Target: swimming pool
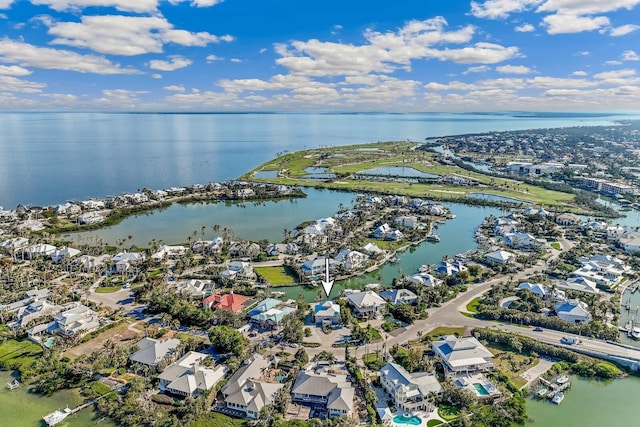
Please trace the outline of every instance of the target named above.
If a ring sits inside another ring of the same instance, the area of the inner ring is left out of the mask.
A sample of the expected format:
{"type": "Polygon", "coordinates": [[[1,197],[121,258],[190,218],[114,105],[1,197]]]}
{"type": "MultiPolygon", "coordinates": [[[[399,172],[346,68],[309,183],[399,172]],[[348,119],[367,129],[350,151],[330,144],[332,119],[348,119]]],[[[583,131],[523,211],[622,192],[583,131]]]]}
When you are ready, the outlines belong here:
{"type": "Polygon", "coordinates": [[[408,416],[408,414],[403,414],[405,415],[399,415],[394,417],[393,420],[394,423],[399,424],[414,425],[416,426],[421,424],[422,422],[421,418],[420,418],[416,416],[408,416]]]}
{"type": "Polygon", "coordinates": [[[479,383],[474,383],[473,385],[477,392],[480,396],[487,396],[490,394],[484,386],[483,384],[479,383]]]}

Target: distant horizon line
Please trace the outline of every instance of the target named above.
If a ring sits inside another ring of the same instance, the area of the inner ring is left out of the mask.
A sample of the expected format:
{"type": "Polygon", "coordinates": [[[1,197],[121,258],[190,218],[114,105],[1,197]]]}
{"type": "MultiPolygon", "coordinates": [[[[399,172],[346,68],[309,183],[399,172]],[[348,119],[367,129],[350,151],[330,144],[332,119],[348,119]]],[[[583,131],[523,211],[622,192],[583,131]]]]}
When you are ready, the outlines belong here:
{"type": "Polygon", "coordinates": [[[157,111],[147,110],[136,111],[124,110],[120,111],[116,110],[14,110],[0,111],[0,114],[118,114],[143,115],[286,115],[386,115],[429,114],[444,114],[461,115],[465,114],[478,115],[511,115],[515,117],[534,117],[542,115],[550,117],[559,117],[568,116],[603,117],[615,115],[631,115],[640,114],[640,110],[632,110],[627,110],[507,110],[485,111],[405,111],[401,112],[393,111],[280,111],[265,111],[261,110],[251,111],[195,111],[161,110],[157,111]]]}

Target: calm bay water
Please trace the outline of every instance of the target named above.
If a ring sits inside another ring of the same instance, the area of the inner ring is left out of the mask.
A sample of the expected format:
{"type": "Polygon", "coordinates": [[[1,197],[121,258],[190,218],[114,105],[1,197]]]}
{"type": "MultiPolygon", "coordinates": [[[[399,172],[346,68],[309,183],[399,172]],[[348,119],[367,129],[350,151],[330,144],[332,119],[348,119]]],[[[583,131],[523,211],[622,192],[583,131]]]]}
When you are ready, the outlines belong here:
{"type": "Polygon", "coordinates": [[[302,222],[333,215],[338,211],[341,204],[349,208],[356,195],[351,193],[305,188],[308,198],[287,199],[261,202],[229,203],[176,204],[164,209],[130,217],[115,226],[94,231],[70,234],[63,237],[78,243],[95,243],[97,238],[108,244],[114,244],[119,239],[126,239],[125,246],[136,245],[146,248],[152,239],[161,240],[166,244],[185,243],[195,230],[197,240],[202,238],[201,229],[205,226],[204,239],[210,239],[214,237],[212,226],[216,224],[220,225],[220,230],[231,228],[237,237],[254,241],[266,239],[272,242],[282,242],[284,229],[292,230],[302,222]]]}
{"type": "Polygon", "coordinates": [[[324,146],[411,139],[419,142],[427,137],[480,132],[569,126],[610,124],[616,119],[629,116],[609,116],[601,117],[585,115],[516,117],[505,114],[171,114],[58,113],[1,113],[0,118],[0,206],[12,208],[19,204],[57,204],[69,199],[100,198],[146,187],[154,189],[233,179],[275,156],[277,152],[324,146]]]}
{"type": "MultiPolygon", "coordinates": [[[[4,384],[12,381],[11,372],[0,371],[0,425],[8,427],[40,427],[46,424],[41,420],[44,415],[59,409],[63,409],[68,405],[71,409],[84,401],[76,390],[66,390],[54,393],[50,398],[29,392],[26,386],[13,390],[8,390],[4,384]]],[[[88,408],[80,411],[68,417],[63,423],[58,424],[62,427],[83,427],[95,425],[101,427],[116,427],[114,423],[107,419],[102,418],[88,408]]]]}

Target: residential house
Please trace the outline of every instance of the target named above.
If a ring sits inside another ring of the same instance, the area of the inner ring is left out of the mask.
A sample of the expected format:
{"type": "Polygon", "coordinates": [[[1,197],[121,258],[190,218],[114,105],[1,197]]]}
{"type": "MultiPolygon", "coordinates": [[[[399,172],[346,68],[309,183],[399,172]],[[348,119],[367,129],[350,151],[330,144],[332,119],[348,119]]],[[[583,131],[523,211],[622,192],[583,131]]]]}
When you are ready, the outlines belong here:
{"type": "Polygon", "coordinates": [[[447,371],[447,375],[457,375],[467,373],[483,372],[495,369],[495,366],[492,360],[493,354],[474,337],[463,337],[459,338],[451,335],[442,337],[439,341],[432,342],[432,348],[434,353],[440,357],[447,371]]]}
{"type": "Polygon", "coordinates": [[[61,263],[65,259],[70,259],[75,257],[81,254],[81,251],[77,249],[68,247],[64,247],[54,251],[51,255],[51,259],[53,263],[57,264],[61,263]]]}
{"type": "Polygon", "coordinates": [[[543,240],[535,238],[534,236],[528,233],[523,233],[518,232],[514,233],[511,233],[504,235],[503,240],[506,245],[516,248],[534,248],[541,247],[545,243],[543,240]]]}
{"type": "Polygon", "coordinates": [[[392,232],[392,228],[386,223],[385,223],[381,225],[377,227],[376,227],[372,233],[372,237],[376,239],[383,239],[392,232]]]}
{"type": "Polygon", "coordinates": [[[566,301],[558,301],[555,306],[555,310],[558,317],[570,323],[582,323],[589,322],[591,318],[588,305],[578,299],[571,299],[566,301]]]}
{"type": "Polygon", "coordinates": [[[285,386],[281,383],[271,383],[260,379],[262,375],[271,365],[271,361],[258,354],[254,354],[247,359],[244,363],[220,390],[226,409],[248,418],[257,419],[263,407],[272,403],[278,391],[285,386]]]}
{"type": "Polygon", "coordinates": [[[373,291],[360,291],[358,292],[354,292],[347,295],[347,302],[353,309],[355,317],[366,318],[376,317],[382,314],[386,311],[386,301],[373,291]]]}
{"type": "Polygon", "coordinates": [[[160,362],[165,361],[171,356],[174,355],[181,341],[178,339],[173,338],[157,339],[146,337],[136,344],[138,350],[129,357],[129,360],[134,363],[139,363],[151,367],[157,366],[160,362]]]}
{"type": "Polygon", "coordinates": [[[348,380],[346,374],[329,373],[328,369],[324,366],[316,368],[313,364],[300,371],[291,390],[292,400],[295,403],[309,405],[313,406],[317,410],[319,406],[322,410],[326,410],[329,418],[336,417],[347,417],[352,414],[354,407],[354,401],[355,390],[348,380]]]}
{"type": "Polygon", "coordinates": [[[325,218],[317,219],[314,223],[302,229],[301,233],[304,234],[320,235],[324,235],[330,229],[336,227],[336,219],[329,217],[325,218]]]}
{"type": "Polygon", "coordinates": [[[211,282],[207,280],[195,279],[189,279],[189,280],[177,282],[175,286],[177,292],[184,293],[193,297],[203,297],[207,293],[211,291],[212,286],[211,282]]]}
{"type": "Polygon", "coordinates": [[[145,258],[145,254],[138,252],[128,252],[124,251],[126,252],[121,252],[112,257],[112,261],[115,267],[117,273],[134,272],[136,271],[136,266],[140,264],[145,258]]]}
{"type": "Polygon", "coordinates": [[[12,329],[23,328],[28,325],[30,321],[35,321],[47,315],[53,315],[63,310],[63,307],[52,303],[46,299],[36,299],[26,305],[18,307],[15,311],[15,320],[7,325],[12,329]]]}
{"type": "Polygon", "coordinates": [[[484,258],[489,264],[500,265],[504,265],[509,264],[511,260],[515,258],[514,254],[507,251],[499,250],[485,254],[484,258]]]}
{"type": "MultiPolygon", "coordinates": [[[[300,267],[304,275],[309,276],[317,276],[325,274],[326,266],[326,257],[318,257],[312,260],[308,260],[301,264],[300,267]]],[[[329,270],[333,272],[339,264],[335,259],[329,257],[329,270]]]]}
{"type": "Polygon", "coordinates": [[[332,326],[341,324],[340,317],[340,305],[335,303],[331,301],[326,301],[323,303],[317,303],[314,307],[314,321],[317,326],[332,326]]]}
{"type": "Polygon", "coordinates": [[[261,249],[257,243],[240,241],[241,242],[231,242],[229,246],[228,252],[230,257],[235,258],[248,258],[252,259],[257,258],[260,254],[261,249]]]}
{"type": "Polygon", "coordinates": [[[627,237],[619,239],[619,245],[627,252],[633,254],[637,253],[640,249],[640,237],[627,237]]]}
{"type": "Polygon", "coordinates": [[[549,294],[549,289],[544,285],[537,283],[523,282],[518,285],[517,290],[525,290],[531,292],[544,300],[549,294]]]}
{"type": "Polygon", "coordinates": [[[178,361],[168,367],[158,376],[159,382],[159,387],[161,391],[168,392],[175,395],[196,397],[212,388],[223,379],[228,369],[225,365],[219,365],[212,369],[200,365],[209,356],[198,352],[190,351],[178,361]]]}
{"type": "Polygon", "coordinates": [[[407,289],[391,289],[380,292],[380,296],[391,304],[393,305],[404,304],[412,304],[416,303],[417,299],[417,295],[411,291],[407,289]]]}
{"type": "Polygon", "coordinates": [[[380,369],[380,382],[382,387],[389,395],[397,410],[402,412],[409,413],[416,411],[425,411],[429,412],[434,409],[433,400],[442,393],[442,388],[436,377],[433,373],[420,372],[410,373],[404,369],[401,365],[394,363],[388,363],[380,369]]]}
{"type": "Polygon", "coordinates": [[[291,300],[286,302],[272,298],[267,298],[259,303],[247,313],[251,321],[256,323],[263,327],[273,328],[281,323],[283,318],[287,315],[296,312],[297,308],[295,305],[295,301],[291,300]]]}
{"type": "Polygon", "coordinates": [[[597,287],[597,283],[583,277],[573,277],[568,279],[565,281],[560,281],[556,282],[556,286],[561,288],[578,291],[590,293],[599,293],[600,291],[597,287]]]}
{"type": "Polygon", "coordinates": [[[394,224],[400,227],[403,227],[413,229],[417,227],[418,225],[418,219],[416,216],[410,215],[408,216],[399,216],[394,219],[394,224]]]}
{"type": "Polygon", "coordinates": [[[67,310],[57,313],[54,317],[55,326],[54,331],[62,335],[69,336],[85,333],[100,327],[100,322],[97,313],[88,307],[75,303],[66,306],[67,310]]]}
{"type": "Polygon", "coordinates": [[[233,261],[228,263],[226,270],[222,271],[219,275],[221,279],[228,280],[242,279],[251,280],[255,280],[257,276],[252,267],[250,263],[242,261],[233,261]]]}
{"type": "Polygon", "coordinates": [[[94,211],[89,211],[78,216],[77,221],[80,224],[94,224],[102,222],[106,219],[105,218],[100,212],[94,211]]]}
{"type": "Polygon", "coordinates": [[[187,248],[183,246],[173,246],[163,245],[150,257],[157,263],[162,261],[166,259],[175,259],[183,256],[186,254],[187,248]]]}
{"type": "Polygon", "coordinates": [[[218,309],[230,311],[237,313],[241,311],[245,308],[245,304],[250,300],[250,298],[242,295],[236,294],[233,293],[221,295],[219,294],[214,294],[208,297],[203,300],[203,306],[208,307],[212,309],[218,309]]]}
{"type": "Polygon", "coordinates": [[[375,243],[369,242],[361,249],[365,252],[371,255],[375,255],[384,253],[384,251],[378,247],[375,243]]]}
{"type": "Polygon", "coordinates": [[[368,261],[369,257],[363,253],[342,248],[339,252],[334,258],[335,261],[340,264],[345,271],[350,271],[364,267],[368,261]]]}
{"type": "Polygon", "coordinates": [[[433,287],[439,285],[440,281],[430,274],[424,273],[419,273],[408,277],[407,280],[413,283],[419,284],[425,287],[433,287]]]}
{"type": "Polygon", "coordinates": [[[573,226],[579,224],[581,220],[579,216],[575,214],[571,213],[565,213],[558,215],[556,218],[556,222],[558,225],[565,226],[573,226]]]}
{"type": "Polygon", "coordinates": [[[468,269],[462,262],[458,261],[448,262],[450,261],[443,261],[435,267],[433,271],[439,275],[449,276],[453,276],[462,271],[467,271],[468,269]]]}
{"type": "Polygon", "coordinates": [[[223,246],[224,242],[223,238],[218,236],[213,239],[214,240],[208,241],[202,241],[202,240],[194,242],[192,246],[192,250],[197,253],[205,252],[206,253],[218,253],[222,251],[223,246]]]}
{"type": "Polygon", "coordinates": [[[34,259],[38,257],[49,257],[56,251],[56,247],[52,245],[48,244],[40,243],[41,244],[36,244],[29,247],[24,250],[25,255],[30,259],[34,259]]]}

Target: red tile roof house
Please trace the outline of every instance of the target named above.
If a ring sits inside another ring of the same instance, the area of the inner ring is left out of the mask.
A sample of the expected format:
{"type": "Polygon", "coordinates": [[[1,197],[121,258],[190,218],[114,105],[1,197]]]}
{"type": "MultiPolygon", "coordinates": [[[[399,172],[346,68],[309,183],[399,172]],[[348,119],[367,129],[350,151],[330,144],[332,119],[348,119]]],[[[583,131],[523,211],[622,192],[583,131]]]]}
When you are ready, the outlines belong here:
{"type": "Polygon", "coordinates": [[[214,309],[219,309],[228,310],[236,313],[242,310],[246,301],[247,301],[251,298],[244,296],[232,293],[223,295],[215,294],[208,297],[203,300],[203,306],[208,307],[214,309]]]}

